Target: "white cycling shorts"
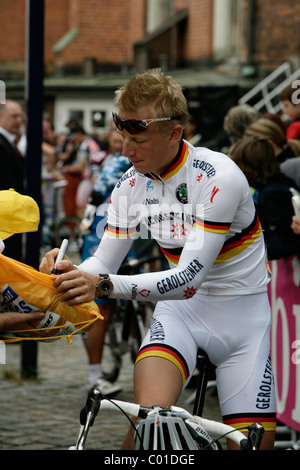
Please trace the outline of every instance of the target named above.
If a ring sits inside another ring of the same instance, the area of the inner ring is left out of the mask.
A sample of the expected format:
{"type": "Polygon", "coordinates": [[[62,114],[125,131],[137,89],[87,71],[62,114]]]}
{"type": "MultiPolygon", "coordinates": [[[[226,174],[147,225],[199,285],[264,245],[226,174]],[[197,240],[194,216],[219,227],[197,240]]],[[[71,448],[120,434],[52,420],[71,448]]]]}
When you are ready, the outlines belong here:
{"type": "Polygon", "coordinates": [[[216,367],[216,376],[221,412],[225,423],[236,427],[245,426],[258,421],[264,425],[265,430],[275,430],[276,410],[273,377],[270,355],[270,334],[271,314],[267,293],[258,294],[232,297],[226,296],[211,297],[198,294],[188,300],[174,300],[158,302],[153,317],[150,328],[141,347],[137,361],[150,356],[159,356],[172,361],[180,370],[184,388],[192,375],[196,365],[198,347],[203,349],[216,367]]]}

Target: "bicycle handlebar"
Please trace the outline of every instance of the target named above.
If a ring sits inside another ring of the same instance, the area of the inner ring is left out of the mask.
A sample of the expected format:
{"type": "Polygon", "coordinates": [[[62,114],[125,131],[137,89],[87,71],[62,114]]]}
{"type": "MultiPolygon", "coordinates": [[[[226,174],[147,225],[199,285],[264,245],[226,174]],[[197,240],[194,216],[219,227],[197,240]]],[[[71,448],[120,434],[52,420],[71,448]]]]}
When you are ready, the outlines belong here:
{"type": "Polygon", "coordinates": [[[131,272],[138,273],[140,269],[140,268],[146,264],[164,260],[165,258],[162,254],[158,254],[160,255],[148,256],[140,258],[131,258],[124,261],[121,265],[118,273],[121,274],[131,272]]]}
{"type": "Polygon", "coordinates": [[[249,427],[249,436],[248,438],[240,431],[228,425],[222,423],[192,415],[182,408],[176,406],[172,406],[168,408],[152,407],[145,407],[134,403],[117,400],[109,400],[104,397],[99,389],[93,388],[90,392],[87,399],[85,408],[80,412],[80,420],[81,426],[76,446],[71,447],[72,450],[84,450],[86,440],[89,427],[93,425],[95,417],[100,410],[120,410],[131,416],[138,417],[143,419],[147,418],[148,414],[154,411],[164,413],[168,411],[184,419],[188,417],[193,419],[201,425],[211,437],[217,439],[225,435],[234,442],[238,444],[241,450],[258,450],[264,430],[263,426],[259,422],[249,427]]]}
{"type": "MultiPolygon", "coordinates": [[[[183,419],[187,414],[205,428],[210,437],[217,438],[228,433],[228,437],[240,446],[249,449],[248,440],[242,432],[236,430],[232,427],[216,421],[201,418],[201,417],[190,415],[185,409],[175,406],[171,406],[168,408],[160,408],[161,411],[169,410],[172,413],[174,413],[178,416],[182,415],[183,419]]],[[[116,407],[133,416],[142,418],[146,418],[148,414],[153,408],[149,408],[127,402],[116,400],[108,400],[104,399],[100,405],[100,409],[107,410],[111,410],[116,409],[116,407]]]]}

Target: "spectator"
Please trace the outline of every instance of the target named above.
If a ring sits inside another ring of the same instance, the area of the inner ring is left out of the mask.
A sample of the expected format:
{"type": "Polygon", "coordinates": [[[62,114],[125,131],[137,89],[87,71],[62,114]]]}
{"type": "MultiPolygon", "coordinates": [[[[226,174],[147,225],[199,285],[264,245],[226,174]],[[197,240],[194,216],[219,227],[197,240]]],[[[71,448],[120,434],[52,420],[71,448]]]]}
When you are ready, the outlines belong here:
{"type": "Polygon", "coordinates": [[[291,121],[287,127],[286,132],[286,138],[291,139],[300,140],[300,105],[299,90],[292,86],[294,82],[283,89],[283,90],[280,94],[280,100],[283,106],[283,113],[287,115],[291,121]]]}
{"type": "Polygon", "coordinates": [[[199,146],[201,141],[201,134],[198,133],[197,124],[197,123],[194,117],[190,114],[189,113],[189,118],[186,126],[184,130],[184,138],[188,141],[193,145],[195,146],[199,146]]]}
{"type": "Polygon", "coordinates": [[[292,229],[295,234],[300,235],[300,222],[297,218],[295,214],[294,216],[293,214],[291,227],[292,229]]]}
{"type": "Polygon", "coordinates": [[[300,186],[300,141],[293,139],[287,140],[285,136],[284,131],[280,123],[275,120],[268,117],[260,119],[249,126],[245,133],[245,136],[254,136],[267,139],[271,144],[273,148],[275,157],[280,164],[281,171],[287,176],[293,179],[299,188],[300,186]]]}
{"type": "Polygon", "coordinates": [[[244,135],[248,137],[253,136],[264,139],[268,140],[272,146],[274,151],[274,154],[278,162],[281,163],[290,158],[294,158],[296,156],[290,145],[289,145],[291,141],[288,141],[281,127],[277,123],[270,119],[266,118],[261,118],[256,121],[247,127],[245,131],[244,135]]]}
{"type": "Polygon", "coordinates": [[[224,124],[223,126],[229,137],[231,143],[233,144],[243,137],[245,130],[250,124],[254,122],[261,117],[260,112],[256,110],[252,107],[246,104],[235,106],[229,109],[224,119],[224,124]]]}
{"type": "Polygon", "coordinates": [[[107,152],[103,152],[98,142],[92,137],[88,135],[82,127],[73,129],[73,135],[74,141],[78,148],[75,161],[73,162],[71,166],[67,167],[67,171],[81,174],[81,179],[77,189],[75,202],[76,204],[76,212],[78,217],[82,219],[84,213],[84,209],[88,201],[92,191],[93,183],[102,164],[107,155],[107,152]]]}
{"type": "Polygon", "coordinates": [[[275,113],[265,113],[260,117],[267,119],[268,119],[274,122],[278,125],[279,125],[285,136],[286,130],[286,125],[285,123],[279,115],[275,113]]]}
{"type": "Polygon", "coordinates": [[[73,172],[69,172],[68,169],[73,163],[75,161],[78,148],[74,140],[73,133],[73,129],[78,128],[79,124],[77,121],[71,120],[66,124],[69,129],[70,133],[67,137],[62,147],[62,151],[58,155],[58,166],[61,166],[61,170],[65,179],[67,184],[64,190],[63,203],[64,211],[66,216],[76,216],[77,209],[76,208],[76,197],[77,189],[79,185],[81,174],[73,172]]]}
{"type": "Polygon", "coordinates": [[[295,181],[289,178],[280,171],[279,163],[275,157],[273,147],[267,140],[255,137],[246,137],[236,143],[231,152],[231,157],[243,171],[248,181],[249,185],[257,190],[256,206],[266,242],[268,258],[272,260],[300,254],[300,239],[293,232],[291,228],[292,219],[294,212],[291,200],[291,196],[290,187],[297,188],[295,181]]]}
{"type": "MultiPolygon", "coordinates": [[[[12,188],[19,193],[24,194],[25,190],[24,186],[25,170],[25,161],[24,157],[17,148],[16,140],[20,133],[21,127],[24,121],[24,114],[20,104],[12,100],[7,100],[5,105],[0,105],[0,149],[1,161],[0,184],[0,190],[7,190],[12,188]]],[[[18,233],[9,238],[6,244],[6,255],[19,261],[23,261],[22,250],[22,234],[18,233]]]]}

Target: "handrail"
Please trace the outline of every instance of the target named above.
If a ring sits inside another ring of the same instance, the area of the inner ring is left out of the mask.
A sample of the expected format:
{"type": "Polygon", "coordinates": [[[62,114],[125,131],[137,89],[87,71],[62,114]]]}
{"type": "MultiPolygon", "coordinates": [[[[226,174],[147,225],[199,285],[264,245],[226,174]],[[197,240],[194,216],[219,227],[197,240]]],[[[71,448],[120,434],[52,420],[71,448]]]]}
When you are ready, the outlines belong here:
{"type": "Polygon", "coordinates": [[[282,107],[281,103],[273,104],[271,100],[279,95],[279,94],[284,88],[286,86],[295,79],[300,78],[300,68],[292,73],[291,63],[285,62],[271,73],[253,88],[242,97],[240,99],[238,104],[246,104],[259,93],[262,93],[263,98],[253,105],[254,109],[261,110],[265,106],[268,112],[277,113],[282,107]],[[286,78],[278,85],[270,91],[268,90],[268,86],[275,81],[279,76],[284,74],[286,78]]]}

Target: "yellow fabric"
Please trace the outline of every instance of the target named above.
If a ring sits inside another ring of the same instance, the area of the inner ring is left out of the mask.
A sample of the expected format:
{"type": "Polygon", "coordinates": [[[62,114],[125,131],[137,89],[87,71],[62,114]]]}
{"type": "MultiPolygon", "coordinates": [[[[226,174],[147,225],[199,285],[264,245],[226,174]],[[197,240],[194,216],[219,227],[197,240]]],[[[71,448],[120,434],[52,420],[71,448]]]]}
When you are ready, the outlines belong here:
{"type": "Polygon", "coordinates": [[[5,340],[5,342],[11,342],[20,341],[25,339],[36,340],[45,340],[52,341],[63,337],[67,337],[69,341],[73,334],[81,330],[87,330],[97,319],[103,319],[95,302],[92,301],[74,306],[70,306],[60,300],[56,293],[53,284],[53,280],[49,275],[41,273],[33,268],[22,263],[0,254],[0,314],[8,311],[14,311],[26,313],[30,313],[33,311],[40,311],[45,312],[45,317],[38,326],[38,330],[41,334],[35,335],[36,329],[23,331],[14,331],[15,337],[5,340]]]}

